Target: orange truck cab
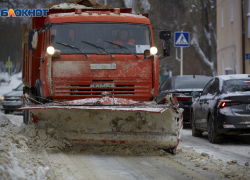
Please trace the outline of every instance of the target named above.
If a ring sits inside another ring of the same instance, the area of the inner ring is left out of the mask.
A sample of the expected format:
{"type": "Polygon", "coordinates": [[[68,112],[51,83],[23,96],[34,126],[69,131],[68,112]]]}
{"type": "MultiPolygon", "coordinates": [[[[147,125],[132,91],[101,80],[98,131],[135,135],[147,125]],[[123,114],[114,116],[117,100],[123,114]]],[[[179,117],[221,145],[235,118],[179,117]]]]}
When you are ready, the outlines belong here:
{"type": "MultiPolygon", "coordinates": [[[[80,99],[101,97],[101,93],[105,91],[110,92],[114,97],[130,99],[137,101],[149,101],[158,95],[159,79],[159,60],[156,54],[157,50],[154,46],[152,27],[148,18],[142,15],[131,14],[131,9],[62,9],[50,9],[46,17],[32,17],[32,29],[28,29],[26,24],[23,25],[23,82],[25,86],[24,92],[39,101],[43,103],[54,101],[62,101],[80,99]]],[[[171,36],[170,32],[166,31],[160,31],[160,38],[164,40],[163,48],[165,56],[169,55],[170,48],[168,43],[171,36]]]]}

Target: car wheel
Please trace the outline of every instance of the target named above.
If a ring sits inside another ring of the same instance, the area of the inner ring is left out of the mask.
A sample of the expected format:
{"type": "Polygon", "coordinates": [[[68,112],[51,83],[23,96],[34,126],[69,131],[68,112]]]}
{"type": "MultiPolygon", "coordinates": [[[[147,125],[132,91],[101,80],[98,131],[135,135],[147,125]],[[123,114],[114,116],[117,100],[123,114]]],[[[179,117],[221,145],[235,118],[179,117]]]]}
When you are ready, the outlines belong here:
{"type": "Polygon", "coordinates": [[[218,136],[216,132],[215,131],[214,124],[214,120],[212,116],[212,115],[209,116],[208,131],[208,138],[210,143],[220,143],[222,142],[222,138],[218,136]]]}
{"type": "Polygon", "coordinates": [[[192,125],[192,136],[197,137],[201,137],[202,136],[202,132],[196,130],[195,124],[194,113],[192,113],[192,117],[191,121],[192,125]]]}
{"type": "Polygon", "coordinates": [[[9,114],[11,112],[8,110],[3,111],[6,113],[4,114],[9,114]]]}
{"type": "Polygon", "coordinates": [[[28,110],[24,110],[23,113],[23,123],[27,125],[29,123],[31,115],[30,116],[30,111],[28,110]]]}

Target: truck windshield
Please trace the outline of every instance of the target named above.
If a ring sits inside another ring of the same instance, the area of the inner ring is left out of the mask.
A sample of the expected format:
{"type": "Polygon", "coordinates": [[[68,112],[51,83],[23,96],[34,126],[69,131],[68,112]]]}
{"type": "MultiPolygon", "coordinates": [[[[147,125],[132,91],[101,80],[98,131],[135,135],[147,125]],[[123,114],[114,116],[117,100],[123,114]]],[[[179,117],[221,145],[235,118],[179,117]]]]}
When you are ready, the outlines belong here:
{"type": "Polygon", "coordinates": [[[115,23],[67,23],[63,24],[55,24],[51,27],[50,32],[50,46],[52,46],[56,49],[60,50],[62,54],[77,54],[80,52],[70,48],[69,48],[55,42],[64,43],[79,48],[83,52],[89,54],[100,54],[96,47],[90,45],[81,41],[85,41],[103,48],[108,52],[112,54],[132,54],[129,52],[125,53],[122,49],[117,46],[111,44],[106,42],[107,41],[115,43],[123,46],[129,49],[132,53],[139,54],[143,54],[146,49],[150,49],[151,45],[151,39],[150,30],[148,26],[143,24],[115,23]]]}

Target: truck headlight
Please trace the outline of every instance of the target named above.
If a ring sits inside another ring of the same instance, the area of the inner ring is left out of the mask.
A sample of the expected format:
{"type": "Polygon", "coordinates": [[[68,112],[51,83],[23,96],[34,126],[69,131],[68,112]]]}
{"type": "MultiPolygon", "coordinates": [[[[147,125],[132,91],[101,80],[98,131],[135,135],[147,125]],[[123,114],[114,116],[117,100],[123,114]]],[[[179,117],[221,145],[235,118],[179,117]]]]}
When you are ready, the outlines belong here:
{"type": "Polygon", "coordinates": [[[151,47],[150,49],[150,53],[153,55],[157,54],[158,50],[156,47],[151,47]]]}
{"type": "Polygon", "coordinates": [[[50,45],[47,49],[47,53],[52,56],[55,54],[55,48],[51,46],[50,45]]]}
{"type": "Polygon", "coordinates": [[[2,102],[4,100],[4,96],[2,96],[1,98],[2,102]]]}

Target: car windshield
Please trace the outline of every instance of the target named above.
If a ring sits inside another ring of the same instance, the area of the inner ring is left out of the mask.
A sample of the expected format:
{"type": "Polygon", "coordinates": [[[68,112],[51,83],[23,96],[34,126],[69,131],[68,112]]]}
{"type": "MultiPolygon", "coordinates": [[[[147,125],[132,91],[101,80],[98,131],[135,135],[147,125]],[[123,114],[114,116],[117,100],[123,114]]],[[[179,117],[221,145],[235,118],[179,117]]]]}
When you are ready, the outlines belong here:
{"type": "Polygon", "coordinates": [[[14,90],[17,91],[23,91],[24,84],[22,83],[14,90]]]}
{"type": "Polygon", "coordinates": [[[175,85],[174,89],[203,89],[208,82],[208,81],[212,79],[212,77],[208,77],[202,76],[203,77],[197,76],[195,76],[195,78],[192,76],[187,77],[183,76],[181,77],[176,77],[175,80],[175,85]]]}
{"type": "Polygon", "coordinates": [[[62,54],[79,54],[80,52],[76,49],[65,46],[59,43],[63,43],[79,48],[83,53],[92,54],[100,54],[105,53],[103,50],[92,45],[95,45],[105,49],[108,53],[115,54],[129,54],[134,53],[138,54],[143,53],[146,49],[150,49],[151,45],[150,32],[148,25],[140,24],[118,23],[66,23],[64,24],[59,24],[53,25],[50,31],[50,46],[52,46],[56,49],[60,50],[62,54]],[[124,52],[124,49],[110,43],[114,43],[126,47],[129,51],[124,52]]]}
{"type": "Polygon", "coordinates": [[[237,91],[241,92],[250,91],[250,79],[233,79],[235,80],[230,80],[224,81],[224,83],[225,87],[228,92],[237,92],[237,91]]]}

